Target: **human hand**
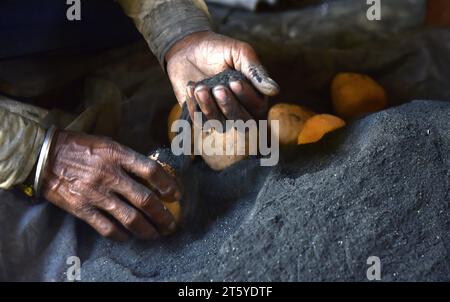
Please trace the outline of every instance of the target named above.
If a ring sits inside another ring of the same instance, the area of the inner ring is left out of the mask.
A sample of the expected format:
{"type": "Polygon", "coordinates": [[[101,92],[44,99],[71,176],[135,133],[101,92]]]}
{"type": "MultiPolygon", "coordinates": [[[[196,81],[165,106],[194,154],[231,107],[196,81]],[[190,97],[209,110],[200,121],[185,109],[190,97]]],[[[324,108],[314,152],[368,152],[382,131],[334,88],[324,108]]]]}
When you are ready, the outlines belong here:
{"type": "Polygon", "coordinates": [[[223,120],[223,117],[230,120],[247,120],[255,118],[263,118],[267,112],[268,106],[267,96],[273,96],[279,93],[279,85],[269,77],[253,49],[249,44],[208,31],[192,34],[175,44],[166,56],[168,74],[173,86],[175,94],[180,104],[187,102],[192,119],[196,103],[208,119],[223,120]],[[219,85],[210,90],[204,85],[196,85],[199,81],[209,78],[228,69],[241,71],[250,82],[231,79],[228,86],[219,85]]]}
{"type": "Polygon", "coordinates": [[[102,235],[112,239],[122,241],[128,238],[128,232],[141,239],[155,239],[161,234],[166,234],[173,231],[177,227],[174,218],[160,200],[173,201],[180,200],[181,194],[175,180],[165,172],[159,164],[117,143],[105,138],[67,132],[62,131],[56,134],[49,156],[49,161],[44,176],[42,190],[43,196],[52,203],[86,222],[102,235]],[[138,177],[142,182],[136,181],[138,177]]]}

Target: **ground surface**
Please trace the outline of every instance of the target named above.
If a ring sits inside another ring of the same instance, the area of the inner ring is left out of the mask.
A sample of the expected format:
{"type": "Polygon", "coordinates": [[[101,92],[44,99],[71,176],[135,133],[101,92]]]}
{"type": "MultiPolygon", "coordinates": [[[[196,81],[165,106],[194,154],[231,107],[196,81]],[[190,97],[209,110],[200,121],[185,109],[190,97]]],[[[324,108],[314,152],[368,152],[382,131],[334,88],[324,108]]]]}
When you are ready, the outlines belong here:
{"type": "Polygon", "coordinates": [[[187,193],[184,202],[196,203],[197,210],[179,233],[162,241],[149,243],[134,241],[123,244],[117,244],[98,237],[90,228],[46,203],[30,206],[29,201],[9,192],[1,192],[0,218],[2,222],[0,263],[2,278],[10,280],[65,280],[67,256],[78,255],[82,262],[82,280],[125,280],[182,280],[321,281],[366,280],[367,257],[378,256],[382,264],[382,281],[450,281],[449,237],[450,219],[450,102],[415,101],[408,104],[371,115],[351,123],[348,127],[328,136],[319,144],[292,148],[283,151],[280,164],[273,168],[261,168],[257,159],[246,160],[221,173],[211,172],[201,161],[195,164],[183,175],[187,193]]]}
{"type": "Polygon", "coordinates": [[[136,243],[121,247],[107,243],[97,244],[94,253],[84,265],[85,277],[94,280],[106,278],[114,280],[131,279],[181,280],[274,281],[366,280],[367,260],[368,256],[377,256],[381,259],[383,280],[441,280],[450,280],[449,254],[450,152],[450,103],[417,101],[400,107],[372,115],[350,124],[348,128],[328,137],[322,144],[285,150],[282,163],[274,169],[260,168],[257,161],[245,161],[223,173],[213,174],[202,167],[195,167],[198,188],[209,188],[204,192],[196,191],[195,196],[207,202],[197,220],[193,221],[182,233],[166,242],[147,245],[136,243]]]}

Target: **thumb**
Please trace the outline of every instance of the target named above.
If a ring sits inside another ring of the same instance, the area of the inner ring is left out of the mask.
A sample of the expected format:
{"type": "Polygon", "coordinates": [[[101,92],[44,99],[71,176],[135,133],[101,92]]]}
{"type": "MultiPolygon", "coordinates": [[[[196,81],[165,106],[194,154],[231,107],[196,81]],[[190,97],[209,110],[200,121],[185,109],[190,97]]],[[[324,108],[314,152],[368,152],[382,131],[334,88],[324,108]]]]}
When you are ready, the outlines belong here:
{"type": "Polygon", "coordinates": [[[256,89],[263,94],[269,96],[274,96],[278,94],[280,90],[279,86],[268,74],[268,73],[258,60],[253,60],[248,62],[241,67],[243,67],[241,71],[251,82],[256,89]]]}

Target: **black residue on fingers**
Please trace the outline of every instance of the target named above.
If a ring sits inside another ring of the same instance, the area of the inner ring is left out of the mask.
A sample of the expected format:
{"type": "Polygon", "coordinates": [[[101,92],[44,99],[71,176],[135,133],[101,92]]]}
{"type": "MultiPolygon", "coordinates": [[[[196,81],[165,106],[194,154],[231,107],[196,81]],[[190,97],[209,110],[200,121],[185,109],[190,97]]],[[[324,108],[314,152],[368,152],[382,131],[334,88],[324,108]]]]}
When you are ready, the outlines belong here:
{"type": "Polygon", "coordinates": [[[261,83],[262,82],[262,78],[259,73],[257,68],[253,65],[249,67],[249,71],[252,77],[258,81],[258,83],[261,83]]]}
{"type": "Polygon", "coordinates": [[[239,81],[246,81],[246,77],[241,72],[236,70],[228,69],[210,78],[201,81],[197,83],[197,86],[203,85],[209,88],[209,89],[213,89],[215,87],[220,85],[228,87],[230,82],[241,80],[239,81]]]}
{"type": "MultiPolygon", "coordinates": [[[[197,87],[202,85],[207,87],[212,95],[212,89],[217,86],[224,86],[229,88],[229,83],[235,81],[244,81],[249,83],[244,74],[236,70],[228,69],[212,77],[203,80],[196,83],[190,82],[187,84],[190,85],[195,84],[197,87]]],[[[189,111],[186,103],[184,103],[182,109],[181,119],[190,122],[192,125],[192,120],[189,114],[189,111]]],[[[195,103],[195,112],[202,113],[202,120],[204,124],[208,120],[206,116],[201,112],[201,109],[198,103],[195,103]]],[[[225,118],[223,121],[223,129],[226,129],[225,118]]]]}

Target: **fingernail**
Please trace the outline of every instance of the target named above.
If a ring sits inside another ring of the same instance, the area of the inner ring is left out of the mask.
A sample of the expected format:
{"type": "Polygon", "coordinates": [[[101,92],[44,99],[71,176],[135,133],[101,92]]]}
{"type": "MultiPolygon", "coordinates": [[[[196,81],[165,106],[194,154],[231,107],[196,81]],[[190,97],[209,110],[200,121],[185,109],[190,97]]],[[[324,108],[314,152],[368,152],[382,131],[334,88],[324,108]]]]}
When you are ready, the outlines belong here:
{"type": "Polygon", "coordinates": [[[234,81],[230,82],[230,87],[235,93],[239,93],[242,92],[243,88],[242,83],[238,80],[236,81],[234,81]]]}
{"type": "Polygon", "coordinates": [[[213,89],[214,96],[220,100],[225,100],[227,98],[227,94],[226,91],[223,86],[218,86],[213,89]]]}
{"type": "Polygon", "coordinates": [[[224,89],[224,87],[222,86],[215,86],[213,89],[213,91],[223,91],[224,89]]]}
{"type": "Polygon", "coordinates": [[[194,98],[193,97],[193,91],[192,93],[193,89],[193,88],[192,86],[188,86],[187,88],[187,92],[190,99],[194,98]]]}
{"type": "Polygon", "coordinates": [[[195,92],[197,92],[202,90],[206,90],[209,88],[203,85],[198,85],[200,86],[195,87],[195,92]]]}
{"type": "Polygon", "coordinates": [[[205,101],[203,100],[208,97],[208,90],[204,87],[199,87],[201,88],[197,88],[195,91],[196,98],[201,101],[205,101]]]}
{"type": "Polygon", "coordinates": [[[279,88],[278,82],[277,84],[273,79],[269,77],[268,79],[267,77],[268,82],[272,85],[276,87],[278,90],[279,88]]]}

